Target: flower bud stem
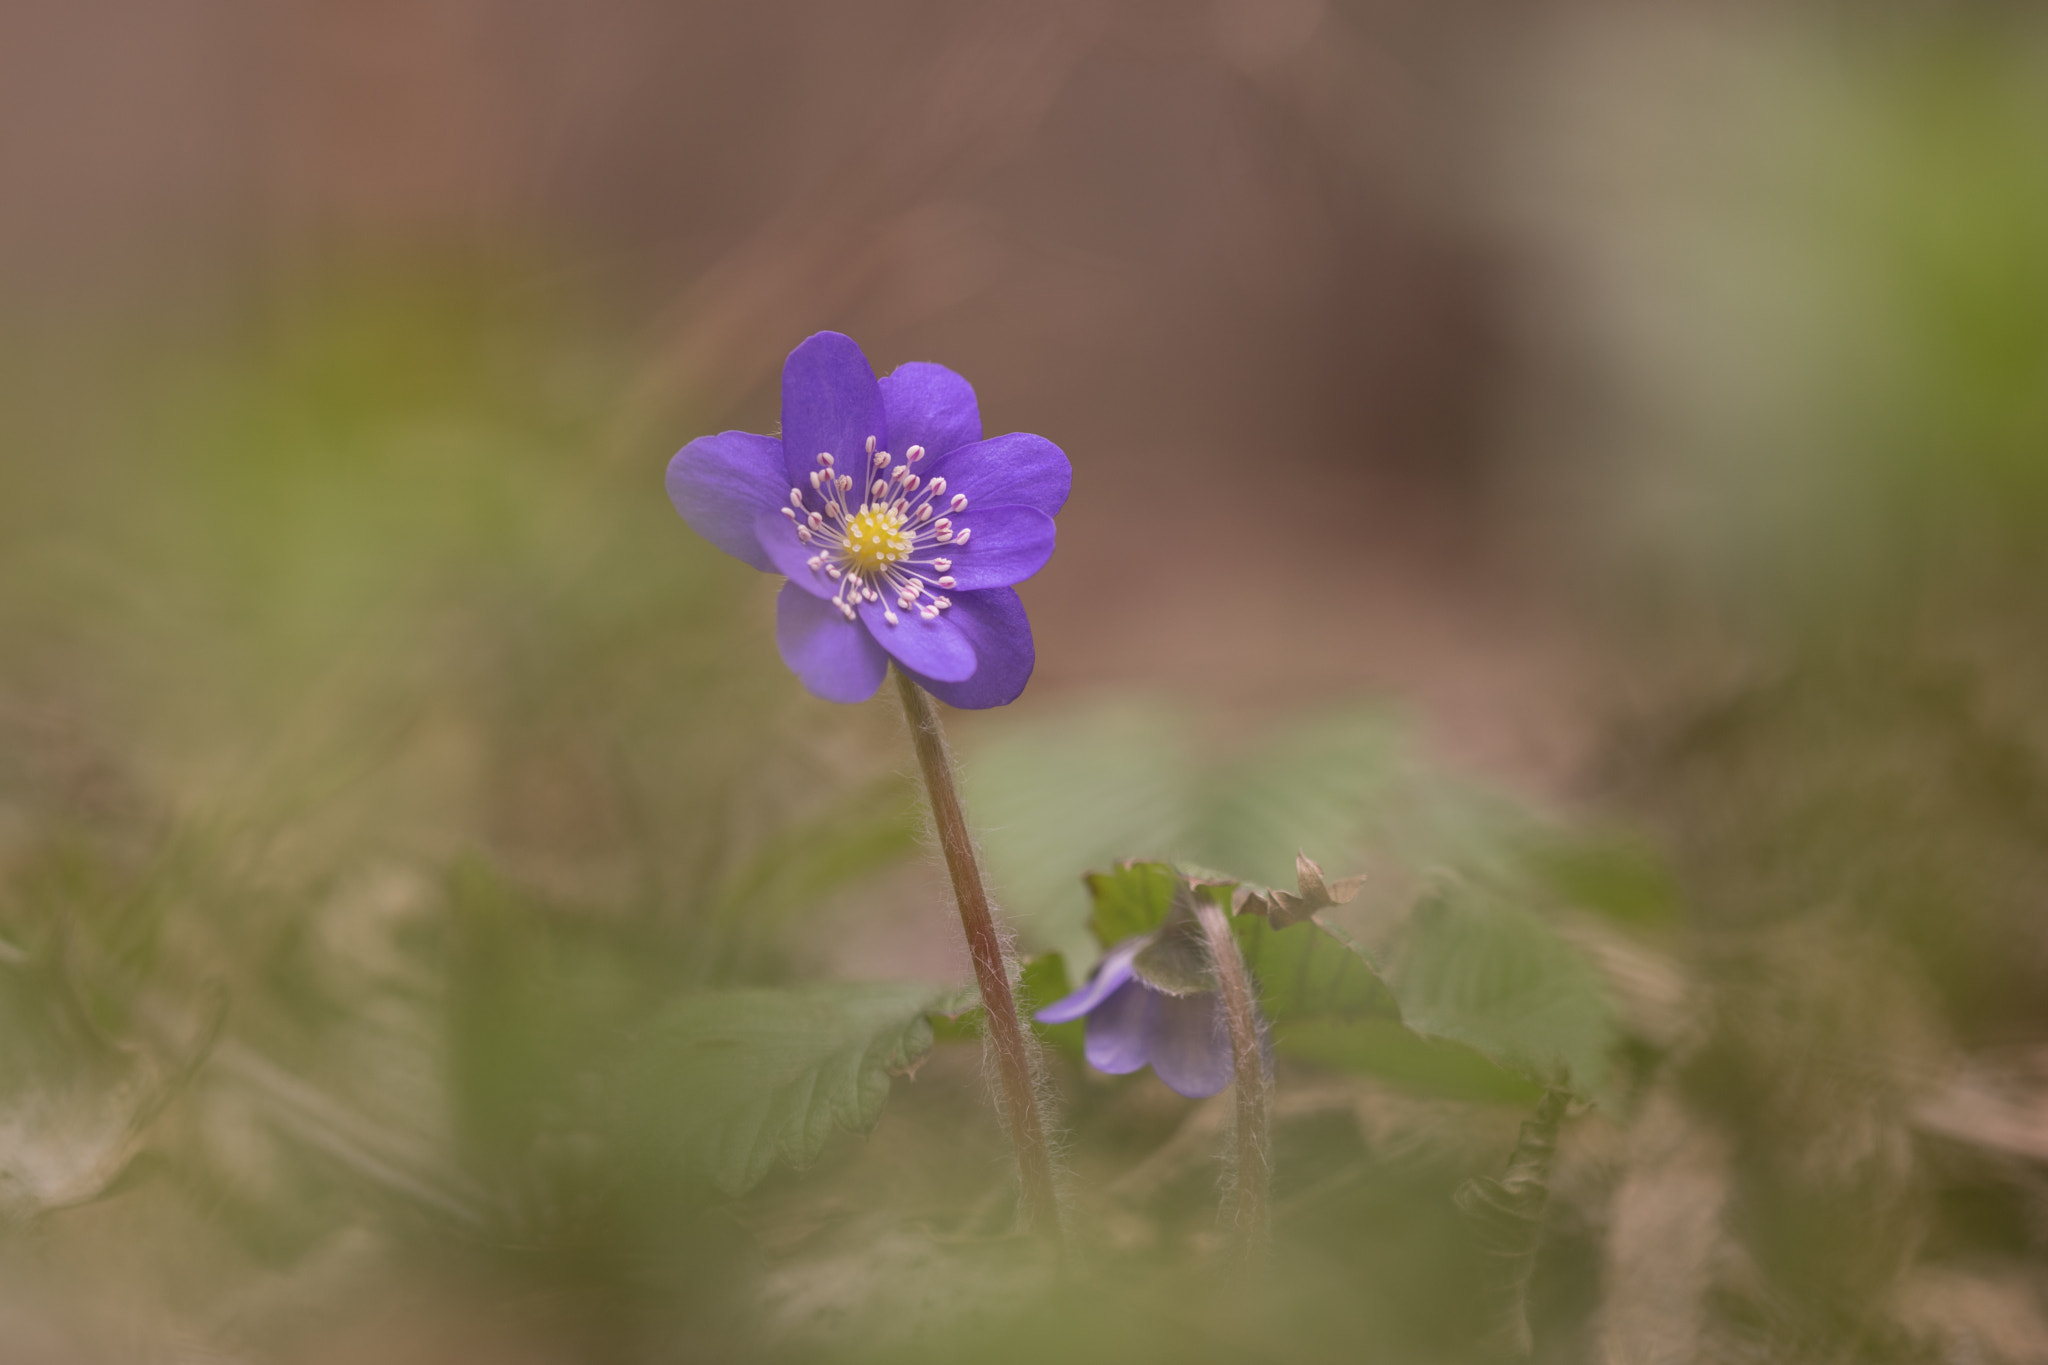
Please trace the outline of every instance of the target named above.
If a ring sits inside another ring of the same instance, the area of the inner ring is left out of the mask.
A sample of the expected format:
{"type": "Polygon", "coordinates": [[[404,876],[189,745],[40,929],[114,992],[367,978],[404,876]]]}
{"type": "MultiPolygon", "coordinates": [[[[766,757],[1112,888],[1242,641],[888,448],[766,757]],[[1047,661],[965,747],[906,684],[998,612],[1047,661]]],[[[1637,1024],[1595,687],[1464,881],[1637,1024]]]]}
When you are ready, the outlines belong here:
{"type": "Polygon", "coordinates": [[[1024,1229],[1059,1237],[1059,1216],[1051,1150],[1033,1074],[1033,1057],[1016,1006],[1003,944],[991,912],[971,838],[957,794],[952,764],[933,700],[902,671],[893,668],[930,801],[935,832],[945,856],[984,1007],[985,1024],[1000,1080],[1004,1117],[1017,1154],[1020,1182],[1019,1220],[1024,1229]]]}
{"type": "Polygon", "coordinates": [[[1235,1118],[1233,1176],[1226,1206],[1236,1258],[1247,1263],[1262,1255],[1270,1240],[1270,1157],[1268,1131],[1272,1086],[1261,1041],[1258,1008],[1245,962],[1221,907],[1200,892],[1194,898],[1197,916],[1207,940],[1230,1037],[1234,1072],[1235,1118]]]}

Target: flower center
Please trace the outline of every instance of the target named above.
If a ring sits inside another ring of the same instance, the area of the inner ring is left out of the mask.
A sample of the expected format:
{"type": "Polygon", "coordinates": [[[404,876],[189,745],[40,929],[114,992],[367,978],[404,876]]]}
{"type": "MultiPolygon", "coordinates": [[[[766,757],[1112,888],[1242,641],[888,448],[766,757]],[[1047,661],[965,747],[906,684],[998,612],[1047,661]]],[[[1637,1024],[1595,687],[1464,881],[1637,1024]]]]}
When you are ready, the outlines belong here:
{"type": "Polygon", "coordinates": [[[906,513],[894,506],[871,505],[859,509],[846,523],[844,561],[847,567],[863,575],[872,575],[907,557],[913,549],[913,538],[902,530],[908,520],[906,513]]]}
{"type": "Polygon", "coordinates": [[[781,509],[802,544],[817,551],[808,557],[807,569],[837,585],[830,602],[850,621],[860,603],[881,604],[883,621],[891,628],[901,623],[898,611],[914,611],[921,620],[932,621],[953,604],[945,594],[956,587],[951,556],[966,548],[972,528],[955,526],[952,517],[968,509],[967,496],[949,492],[943,475],[925,479],[912,471],[927,453],[919,446],[910,446],[900,463],[870,436],[857,504],[854,498],[857,481],[853,473],[840,471],[831,452],[817,454],[818,468],[809,474],[810,497],[798,486],[790,490],[789,504],[781,509]]]}

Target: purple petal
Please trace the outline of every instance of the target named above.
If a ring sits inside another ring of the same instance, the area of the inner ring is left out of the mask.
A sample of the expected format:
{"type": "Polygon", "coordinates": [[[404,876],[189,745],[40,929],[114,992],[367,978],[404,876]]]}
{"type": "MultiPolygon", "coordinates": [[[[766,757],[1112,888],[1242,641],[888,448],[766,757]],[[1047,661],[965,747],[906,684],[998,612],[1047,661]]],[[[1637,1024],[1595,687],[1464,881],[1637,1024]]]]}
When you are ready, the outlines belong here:
{"type": "Polygon", "coordinates": [[[1146,936],[1137,936],[1117,946],[1102,960],[1088,983],[1081,989],[1037,1011],[1033,1018],[1044,1024],[1063,1024],[1078,1018],[1094,1009],[1135,974],[1131,962],[1148,940],[1146,936]]]}
{"type": "Polygon", "coordinates": [[[962,682],[940,682],[912,672],[912,678],[940,701],[959,709],[985,709],[1009,704],[1020,695],[1034,670],[1035,653],[1029,620],[1015,589],[999,588],[956,595],[945,614],[959,626],[973,648],[978,663],[975,672],[962,682]]]}
{"type": "Polygon", "coordinates": [[[868,361],[853,340],[837,332],[820,332],[801,343],[785,361],[782,389],[782,440],[789,486],[804,487],[821,451],[834,455],[842,471],[860,475],[866,468],[866,440],[887,441],[887,430],[880,390],[868,361]]]}
{"type": "Polygon", "coordinates": [[[1152,1013],[1159,995],[1139,981],[1130,979],[1087,1016],[1084,1043],[1084,1055],[1091,1066],[1108,1074],[1128,1074],[1143,1067],[1147,1060],[1146,1038],[1149,1032],[1152,1013]]]}
{"type": "Polygon", "coordinates": [[[754,528],[756,517],[782,503],[789,491],[781,442],[771,437],[730,431],[693,440],[672,458],[666,472],[666,488],[680,515],[695,531],[719,549],[765,572],[776,567],[760,547],[754,528]]]}
{"type": "Polygon", "coordinates": [[[866,700],[875,693],[886,673],[887,657],[861,625],[846,619],[834,606],[809,595],[792,583],[784,585],[777,602],[777,644],[783,660],[810,692],[828,701],[852,703],[866,700]]]}
{"type": "Polygon", "coordinates": [[[808,560],[819,551],[800,540],[794,521],[777,511],[769,511],[758,516],[753,525],[756,541],[769,562],[768,567],[787,576],[792,584],[815,597],[830,598],[836,594],[838,585],[820,569],[809,568],[808,560]]]}
{"type": "Polygon", "coordinates": [[[924,362],[913,362],[902,365],[879,381],[891,449],[901,456],[913,445],[923,446],[929,459],[941,456],[960,446],[980,441],[983,435],[975,392],[965,379],[945,366],[924,362]]]}
{"type": "Polygon", "coordinates": [[[1010,433],[962,446],[931,462],[925,478],[944,476],[952,492],[965,493],[973,504],[1030,506],[1050,516],[1059,513],[1071,490],[1072,467],[1062,450],[1042,437],[1026,433],[1010,433]]]}
{"type": "Polygon", "coordinates": [[[862,602],[857,609],[863,622],[882,648],[915,675],[953,682],[963,681],[975,672],[977,663],[974,648],[950,609],[928,620],[923,618],[916,607],[899,608],[891,595],[885,593],[878,602],[862,602]],[[889,625],[885,612],[897,616],[897,624],[889,625]]]}
{"type": "Polygon", "coordinates": [[[1199,992],[1182,997],[1156,992],[1146,1033],[1147,1056],[1160,1080],[1187,1098],[1203,1098],[1218,1093],[1228,1084],[1233,1074],[1232,1056],[1220,998],[1215,992],[1199,992]]]}
{"type": "Polygon", "coordinates": [[[951,560],[949,572],[959,590],[970,590],[1006,587],[1031,577],[1047,562],[1055,546],[1056,525],[1050,516],[1032,507],[1017,505],[971,506],[953,518],[957,527],[972,533],[966,545],[939,545],[935,549],[951,560]]]}

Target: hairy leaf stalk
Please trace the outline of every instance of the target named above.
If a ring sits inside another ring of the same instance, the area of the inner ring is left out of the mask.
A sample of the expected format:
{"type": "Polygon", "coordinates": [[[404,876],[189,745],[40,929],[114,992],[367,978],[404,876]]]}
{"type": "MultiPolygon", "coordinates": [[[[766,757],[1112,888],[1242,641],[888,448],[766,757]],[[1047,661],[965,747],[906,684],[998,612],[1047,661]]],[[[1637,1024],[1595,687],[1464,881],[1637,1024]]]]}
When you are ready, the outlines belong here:
{"type": "Polygon", "coordinates": [[[983,1003],[986,1026],[1001,1085],[1004,1118],[1017,1153],[1020,1181],[1019,1220],[1024,1228],[1058,1237],[1059,1218],[1052,1152],[1035,1082],[1032,1053],[1017,1011],[1001,937],[994,922],[970,834],[959,801],[950,757],[933,700],[901,670],[893,668],[929,797],[935,831],[946,860],[983,1003]]]}
{"type": "Polygon", "coordinates": [[[1534,1347],[1528,1316],[1528,1298],[1549,1192],[1549,1178],[1559,1125],[1570,1099],[1564,1091],[1548,1089],[1533,1116],[1521,1125],[1517,1143],[1501,1179],[1482,1177],[1467,1181],[1455,1195],[1459,1208],[1476,1223],[1482,1245],[1493,1263],[1494,1275],[1488,1289],[1493,1299],[1494,1324],[1489,1344],[1496,1354],[1512,1359],[1527,1359],[1534,1347]]]}
{"type": "Polygon", "coordinates": [[[1232,1049],[1235,1105],[1233,1176],[1226,1206],[1236,1256],[1243,1262],[1262,1256],[1270,1240],[1270,1154],[1268,1132],[1273,1084],[1266,1065],[1256,998],[1245,962],[1221,907],[1199,893],[1194,897],[1197,916],[1206,937],[1223,1006],[1232,1049]]]}

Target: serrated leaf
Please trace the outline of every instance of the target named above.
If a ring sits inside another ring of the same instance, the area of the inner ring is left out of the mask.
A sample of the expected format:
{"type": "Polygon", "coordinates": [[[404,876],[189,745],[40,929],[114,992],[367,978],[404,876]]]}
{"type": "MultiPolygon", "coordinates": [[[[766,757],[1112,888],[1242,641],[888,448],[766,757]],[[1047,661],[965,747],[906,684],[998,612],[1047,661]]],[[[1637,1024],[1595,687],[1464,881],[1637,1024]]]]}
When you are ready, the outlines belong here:
{"type": "Polygon", "coordinates": [[[1180,878],[1174,867],[1158,862],[1128,862],[1108,872],[1088,873],[1084,880],[1094,902],[1087,926],[1101,947],[1107,949],[1137,934],[1150,933],[1165,923],[1173,904],[1174,889],[1180,878]]]}
{"type": "Polygon", "coordinates": [[[722,991],[687,997],[666,1007],[644,1033],[623,1071],[628,1105],[643,1138],[731,1196],[758,1184],[778,1159],[799,1169],[815,1159],[835,1127],[865,1133],[878,1121],[894,1075],[911,1070],[934,1043],[928,1013],[958,1014],[964,1002],[961,990],[918,983],[824,983],[789,988],[722,991]]]}

